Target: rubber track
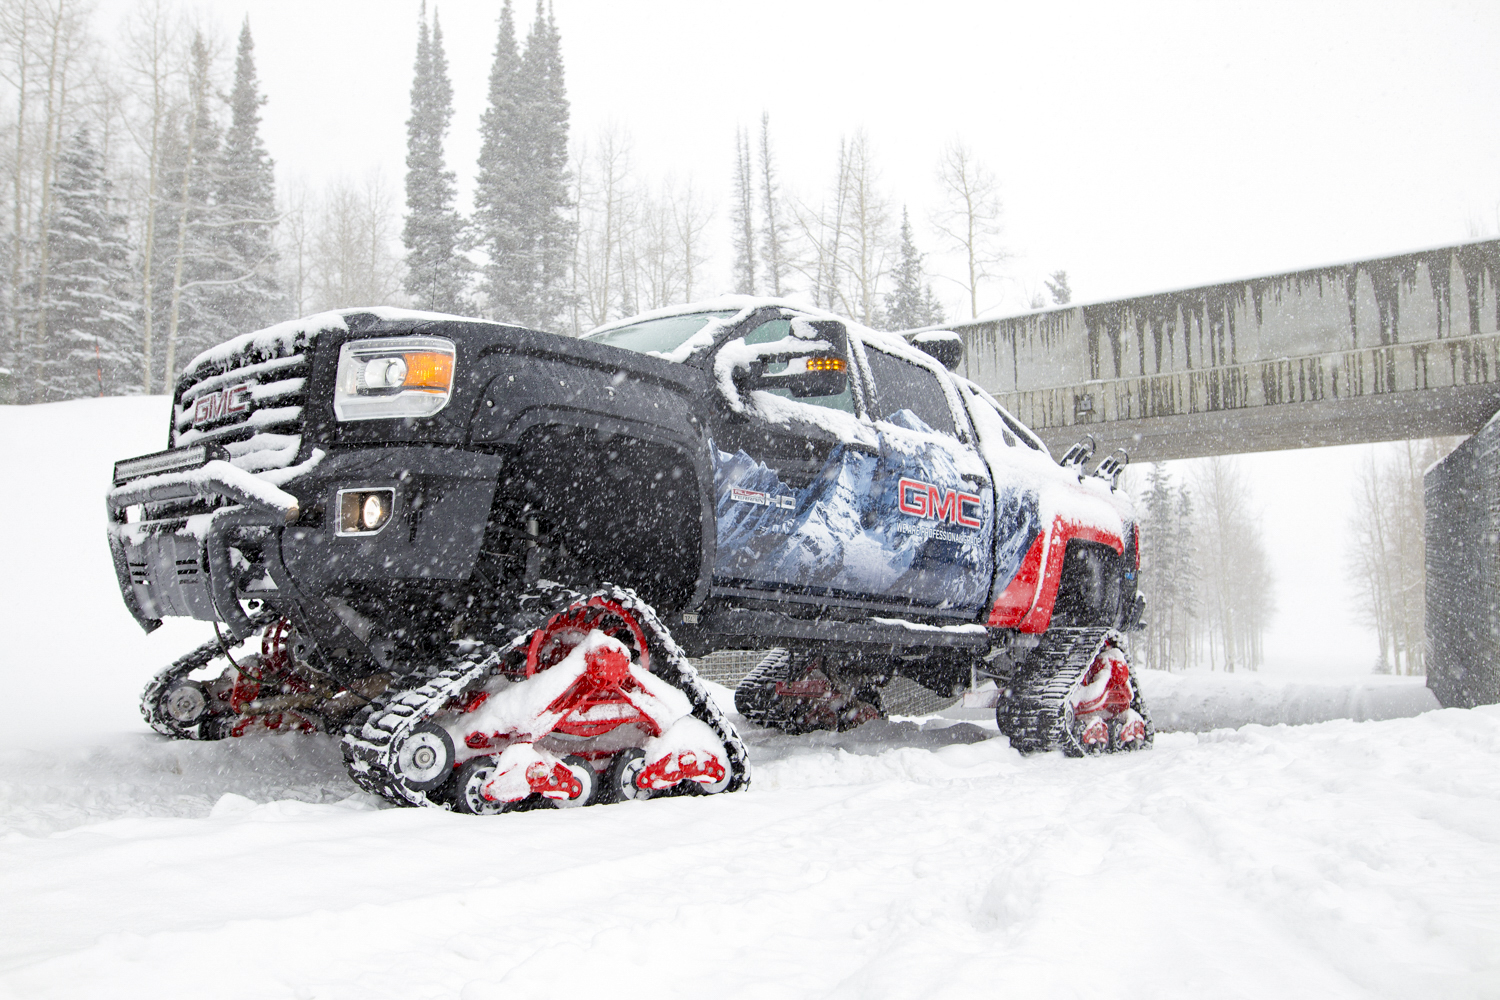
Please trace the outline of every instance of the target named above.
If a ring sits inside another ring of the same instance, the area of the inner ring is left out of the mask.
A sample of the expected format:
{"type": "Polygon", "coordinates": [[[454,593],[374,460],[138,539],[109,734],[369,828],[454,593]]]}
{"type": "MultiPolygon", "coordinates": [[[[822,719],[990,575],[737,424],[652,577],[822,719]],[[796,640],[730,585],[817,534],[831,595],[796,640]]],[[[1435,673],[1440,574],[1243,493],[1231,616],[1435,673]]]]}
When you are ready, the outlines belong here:
{"type": "MultiPolygon", "coordinates": [[[[997,725],[1010,739],[1012,746],[1023,753],[1044,752],[1059,749],[1069,756],[1082,757],[1086,752],[1064,722],[1064,703],[1069,693],[1089,668],[1107,641],[1112,639],[1124,649],[1123,636],[1116,629],[1104,627],[1050,629],[1012,677],[1009,696],[997,709],[997,725]]],[[[1145,718],[1147,729],[1146,746],[1150,746],[1154,732],[1131,667],[1135,696],[1131,706],[1145,718]]]]}
{"type": "Polygon", "coordinates": [[[395,773],[395,757],[402,743],[415,727],[438,715],[487,680],[503,660],[529,641],[531,634],[548,616],[590,596],[605,596],[634,612],[647,633],[652,655],[652,672],[682,690],[689,698],[693,715],[715,730],[730,757],[731,779],[726,791],[738,791],[749,785],[748,755],[742,740],[715,704],[685,656],[649,606],[626,588],[606,588],[587,596],[558,587],[538,595],[528,595],[521,603],[541,606],[536,625],[523,629],[502,646],[481,646],[414,688],[388,693],[365,710],[363,724],[352,725],[343,740],[343,753],[351,778],[363,789],[397,804],[452,809],[452,803],[442,795],[444,785],[425,793],[411,788],[395,773]]]}
{"type": "MultiPolygon", "coordinates": [[[[182,728],[160,711],[159,697],[173,682],[205,666],[213,660],[225,654],[218,639],[205,643],[174,661],[171,665],[156,674],[143,691],[140,704],[142,716],[151,728],[157,732],[178,739],[198,740],[206,738],[200,734],[201,725],[182,728]]],[[[278,612],[265,609],[250,617],[252,625],[258,631],[281,616],[278,612]]]]}
{"type": "Polygon", "coordinates": [[[782,700],[775,693],[775,683],[791,681],[792,666],[790,652],[782,648],[774,648],[767,651],[761,662],[743,678],[736,687],[734,697],[736,709],[750,722],[766,727],[784,729],[788,720],[778,710],[782,700]]]}

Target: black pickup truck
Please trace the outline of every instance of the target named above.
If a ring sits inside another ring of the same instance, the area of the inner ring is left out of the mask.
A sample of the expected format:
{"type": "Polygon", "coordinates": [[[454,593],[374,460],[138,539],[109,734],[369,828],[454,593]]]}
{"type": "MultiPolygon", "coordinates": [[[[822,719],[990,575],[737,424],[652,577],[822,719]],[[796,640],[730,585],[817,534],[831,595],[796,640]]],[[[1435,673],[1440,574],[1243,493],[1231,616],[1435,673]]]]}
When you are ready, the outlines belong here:
{"type": "Polygon", "coordinates": [[[265,729],[340,733],[352,778],[390,801],[484,813],[746,787],[749,777],[743,744],[686,659],[718,649],[767,650],[734,697],[747,720],[789,731],[852,726],[881,715],[880,688],[899,674],[944,694],[996,677],[999,726],[1021,750],[1061,749],[1077,755],[1148,747],[1153,735],[1124,651],[1124,633],[1140,620],[1138,524],[1116,481],[1124,456],[1118,452],[1087,470],[1093,444],[1076,446],[1059,462],[984,390],[947,370],[962,359],[953,334],[887,335],[781,301],[735,297],[630,318],[575,339],[481,320],[380,308],[322,314],[241,336],[195,358],[175,385],[168,450],[118,463],[108,497],[109,539],[125,605],[148,632],[170,615],[213,621],[219,637],[158,673],[142,698],[147,722],[170,737],[213,740],[265,729]]]}

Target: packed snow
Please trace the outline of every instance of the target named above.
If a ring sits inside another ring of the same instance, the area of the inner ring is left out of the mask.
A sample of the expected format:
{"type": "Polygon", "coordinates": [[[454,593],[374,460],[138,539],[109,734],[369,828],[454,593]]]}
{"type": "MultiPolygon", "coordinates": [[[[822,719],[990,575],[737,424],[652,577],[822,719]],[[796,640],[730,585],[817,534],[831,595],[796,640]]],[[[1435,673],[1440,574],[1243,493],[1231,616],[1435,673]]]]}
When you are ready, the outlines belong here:
{"type": "Polygon", "coordinates": [[[168,403],[148,397],[0,408],[0,519],[12,527],[0,552],[1,672],[9,705],[0,758],[0,997],[482,998],[572,995],[726,997],[1492,997],[1500,988],[1500,708],[1437,710],[1419,679],[1367,678],[1353,684],[1248,675],[1142,675],[1143,691],[1164,731],[1151,752],[1094,760],[1018,756],[985,718],[873,722],[849,733],[786,737],[737,721],[752,749],[753,785],[745,793],[483,818],[384,806],[353,788],[328,737],[267,735],[211,744],[172,742],[145,729],[134,700],[152,671],[208,635],[202,623],[174,621],[145,637],[120,604],[104,541],[102,502],[113,461],[162,448],[168,403]]]}

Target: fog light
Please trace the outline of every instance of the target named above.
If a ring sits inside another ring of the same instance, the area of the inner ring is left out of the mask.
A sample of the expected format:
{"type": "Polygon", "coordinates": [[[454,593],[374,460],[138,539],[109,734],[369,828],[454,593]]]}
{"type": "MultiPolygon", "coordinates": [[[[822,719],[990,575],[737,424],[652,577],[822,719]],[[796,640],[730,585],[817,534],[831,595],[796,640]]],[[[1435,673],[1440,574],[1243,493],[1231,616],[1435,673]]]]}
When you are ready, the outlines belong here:
{"type": "Polygon", "coordinates": [[[384,523],[389,514],[389,510],[386,499],[382,494],[371,494],[365,497],[362,507],[361,523],[364,530],[375,530],[384,523]]]}
{"type": "Polygon", "coordinates": [[[341,490],[338,495],[339,519],[338,535],[376,534],[389,522],[394,506],[394,489],[341,490]]]}

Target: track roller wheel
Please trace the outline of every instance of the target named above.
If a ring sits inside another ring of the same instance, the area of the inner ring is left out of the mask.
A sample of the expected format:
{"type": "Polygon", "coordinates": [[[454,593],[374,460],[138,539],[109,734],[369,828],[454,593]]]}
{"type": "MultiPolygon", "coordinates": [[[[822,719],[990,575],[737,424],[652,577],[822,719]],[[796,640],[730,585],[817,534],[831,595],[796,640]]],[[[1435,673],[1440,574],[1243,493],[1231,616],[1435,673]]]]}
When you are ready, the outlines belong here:
{"type": "Polygon", "coordinates": [[[455,777],[454,800],[454,811],[474,815],[493,815],[507,811],[511,803],[499,802],[485,798],[481,790],[491,779],[495,772],[496,759],[491,756],[481,756],[470,759],[460,766],[455,777]]]}
{"type": "Polygon", "coordinates": [[[577,797],[568,799],[548,799],[558,808],[573,808],[593,804],[600,789],[600,783],[590,763],[583,757],[576,755],[569,755],[561,759],[563,763],[579,782],[583,790],[577,797]]]}
{"type": "Polygon", "coordinates": [[[163,713],[175,726],[186,729],[198,724],[208,716],[210,704],[208,696],[202,684],[196,681],[184,678],[174,682],[163,691],[159,699],[160,708],[163,713]]]}
{"type": "Polygon", "coordinates": [[[431,722],[424,722],[415,727],[402,743],[395,757],[395,776],[415,791],[429,791],[438,787],[451,776],[455,759],[455,750],[451,737],[443,728],[431,722]]]}
{"type": "Polygon", "coordinates": [[[652,793],[638,784],[637,780],[645,766],[645,752],[638,748],[631,748],[615,753],[600,780],[599,801],[611,803],[647,799],[652,793]]]}
{"type": "Polygon", "coordinates": [[[680,787],[684,788],[687,794],[698,795],[708,795],[720,793],[727,788],[732,778],[730,771],[726,767],[724,777],[715,782],[705,783],[694,780],[688,780],[681,783],[680,787]]]}

